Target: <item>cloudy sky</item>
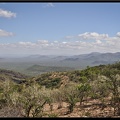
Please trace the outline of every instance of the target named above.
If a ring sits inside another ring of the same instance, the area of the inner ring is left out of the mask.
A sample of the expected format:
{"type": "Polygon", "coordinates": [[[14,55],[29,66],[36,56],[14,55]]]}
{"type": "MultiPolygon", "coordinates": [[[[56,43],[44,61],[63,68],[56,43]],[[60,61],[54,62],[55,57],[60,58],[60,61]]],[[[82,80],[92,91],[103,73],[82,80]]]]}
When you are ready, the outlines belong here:
{"type": "Polygon", "coordinates": [[[19,55],[24,54],[22,55],[29,54],[39,54],[44,55],[42,54],[59,55],[72,55],[83,54],[93,52],[120,52],[120,3],[113,3],[115,2],[107,3],[101,3],[103,2],[97,3],[92,2],[86,3],[80,2],[76,3],[72,2],[66,3],[58,2],[49,3],[45,2],[29,2],[27,3],[23,2],[16,3],[13,2],[9,3],[0,3],[0,55],[15,54],[19,55]]]}

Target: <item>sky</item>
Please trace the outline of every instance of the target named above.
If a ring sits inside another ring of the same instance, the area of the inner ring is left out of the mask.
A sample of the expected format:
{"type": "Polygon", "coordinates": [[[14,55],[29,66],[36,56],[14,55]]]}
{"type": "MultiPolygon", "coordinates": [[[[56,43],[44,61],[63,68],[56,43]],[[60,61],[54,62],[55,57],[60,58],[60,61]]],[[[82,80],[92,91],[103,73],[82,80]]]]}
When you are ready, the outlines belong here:
{"type": "Polygon", "coordinates": [[[51,2],[53,3],[45,2],[10,2],[12,3],[6,2],[0,2],[0,55],[29,55],[33,54],[48,55],[72,55],[87,54],[93,52],[99,52],[103,53],[110,52],[114,53],[115,52],[120,52],[120,3],[112,2],[95,2],[51,2]]]}

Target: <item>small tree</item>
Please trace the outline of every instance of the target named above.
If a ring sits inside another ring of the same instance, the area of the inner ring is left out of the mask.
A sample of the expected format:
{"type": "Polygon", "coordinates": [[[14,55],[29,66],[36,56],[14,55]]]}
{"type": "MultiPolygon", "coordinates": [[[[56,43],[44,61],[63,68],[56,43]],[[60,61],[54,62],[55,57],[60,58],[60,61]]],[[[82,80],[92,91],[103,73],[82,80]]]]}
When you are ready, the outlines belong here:
{"type": "Polygon", "coordinates": [[[74,112],[73,111],[73,109],[76,104],[78,101],[78,92],[76,88],[76,85],[69,85],[65,88],[64,89],[62,92],[64,92],[64,95],[65,101],[69,103],[68,109],[69,109],[68,113],[74,112]]]}
{"type": "Polygon", "coordinates": [[[6,104],[8,106],[16,106],[18,99],[20,86],[15,83],[14,82],[10,80],[7,80],[2,83],[1,84],[0,97],[1,101],[0,99],[0,104],[6,103],[4,105],[6,104]]]}
{"type": "Polygon", "coordinates": [[[27,86],[27,87],[23,89],[21,96],[19,96],[19,102],[22,107],[24,110],[24,112],[23,116],[26,117],[42,117],[43,109],[43,108],[46,103],[48,99],[47,98],[42,92],[41,88],[38,84],[34,83],[33,85],[29,86],[27,86]]]}
{"type": "Polygon", "coordinates": [[[102,109],[104,109],[105,105],[106,107],[105,101],[104,97],[105,98],[109,96],[109,92],[110,92],[107,86],[108,86],[104,79],[106,77],[102,76],[98,76],[98,79],[91,82],[90,85],[92,86],[91,89],[91,93],[90,94],[91,98],[95,99],[99,99],[101,101],[101,105],[100,103],[102,109]]]}
{"type": "Polygon", "coordinates": [[[79,96],[80,101],[80,105],[81,105],[84,98],[85,96],[87,98],[89,94],[88,94],[91,88],[91,86],[87,83],[82,83],[78,85],[77,88],[79,92],[78,96],[79,96]]]}
{"type": "Polygon", "coordinates": [[[62,108],[62,103],[64,99],[64,93],[61,91],[64,91],[60,88],[58,89],[53,89],[52,92],[52,98],[55,100],[53,101],[58,103],[58,109],[62,108]]]}
{"type": "Polygon", "coordinates": [[[109,68],[107,68],[101,73],[107,77],[106,80],[107,86],[108,84],[108,88],[112,93],[112,99],[113,105],[112,103],[114,110],[114,115],[120,115],[120,71],[118,69],[114,69],[107,67],[109,68]]]}

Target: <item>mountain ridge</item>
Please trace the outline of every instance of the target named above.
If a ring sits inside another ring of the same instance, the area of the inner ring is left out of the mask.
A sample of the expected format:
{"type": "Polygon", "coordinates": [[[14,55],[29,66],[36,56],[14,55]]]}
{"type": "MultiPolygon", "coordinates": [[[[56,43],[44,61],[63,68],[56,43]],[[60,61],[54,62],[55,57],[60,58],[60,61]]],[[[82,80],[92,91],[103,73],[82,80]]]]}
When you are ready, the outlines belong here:
{"type": "Polygon", "coordinates": [[[56,68],[56,67],[64,67],[64,68],[85,69],[87,66],[106,65],[106,64],[111,64],[111,63],[119,62],[120,61],[120,52],[116,52],[116,53],[110,53],[110,52],[107,52],[107,53],[92,52],[88,54],[71,55],[71,56],[66,56],[66,55],[39,55],[39,54],[36,54],[36,55],[30,55],[25,57],[21,57],[21,58],[4,58],[4,60],[0,60],[0,68],[3,68],[3,69],[10,69],[10,70],[13,70],[18,72],[27,73],[28,75],[31,75],[33,73],[33,74],[39,74],[39,71],[42,73],[42,71],[41,70],[44,70],[45,73],[45,69],[48,72],[48,70],[51,71],[51,68],[53,68],[55,70],[54,68],[56,68]],[[38,70],[36,72],[31,71],[28,68],[31,68],[33,67],[38,70]],[[41,69],[40,66],[44,66],[44,68],[41,69]],[[37,65],[36,68],[35,67],[34,65],[37,65]],[[48,70],[47,70],[47,67],[48,67],[48,70]],[[38,68],[40,68],[40,70],[38,68]]]}

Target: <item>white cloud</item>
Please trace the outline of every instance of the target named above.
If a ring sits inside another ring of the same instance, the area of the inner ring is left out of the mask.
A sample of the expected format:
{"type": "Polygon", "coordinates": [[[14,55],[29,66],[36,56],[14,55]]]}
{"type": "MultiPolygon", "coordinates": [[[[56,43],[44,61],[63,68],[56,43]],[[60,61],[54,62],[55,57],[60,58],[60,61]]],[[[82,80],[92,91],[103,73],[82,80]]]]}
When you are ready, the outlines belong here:
{"type": "Polygon", "coordinates": [[[99,39],[100,40],[108,38],[108,34],[99,34],[95,32],[90,32],[92,33],[88,32],[84,32],[86,33],[80,34],[77,36],[81,39],[88,39],[86,40],[92,39],[96,39],[94,40],[99,39]]]}
{"type": "Polygon", "coordinates": [[[13,12],[1,9],[0,10],[0,17],[6,17],[7,18],[16,17],[16,13],[13,13],[13,12]]]}
{"type": "Polygon", "coordinates": [[[58,41],[54,41],[54,43],[58,43],[58,41]]]}
{"type": "Polygon", "coordinates": [[[117,34],[117,37],[120,37],[120,32],[117,32],[116,36],[117,34]]]}
{"type": "Polygon", "coordinates": [[[47,6],[52,7],[54,7],[53,3],[48,3],[47,6]]]}
{"type": "Polygon", "coordinates": [[[97,45],[98,44],[99,44],[103,43],[99,40],[96,40],[97,45]]]}
{"type": "Polygon", "coordinates": [[[53,3],[46,3],[44,7],[55,7],[53,3]]]}
{"type": "Polygon", "coordinates": [[[38,40],[37,43],[40,44],[48,44],[48,40],[38,40]]]}
{"type": "Polygon", "coordinates": [[[26,47],[31,47],[37,45],[35,43],[29,42],[18,42],[18,45],[26,47]]]}
{"type": "Polygon", "coordinates": [[[1,29],[0,30],[0,37],[4,37],[13,36],[14,34],[12,32],[8,32],[1,29]]]}
{"type": "Polygon", "coordinates": [[[67,44],[67,42],[62,42],[63,44],[67,44]]]}
{"type": "MultiPolygon", "coordinates": [[[[62,55],[69,54],[81,54],[93,52],[120,52],[119,45],[120,47],[120,38],[116,36],[114,37],[108,37],[108,35],[104,34],[99,34],[93,33],[91,34],[89,33],[91,40],[91,36],[97,36],[93,38],[95,39],[94,40],[89,42],[90,41],[76,40],[68,41],[67,39],[63,41],[55,41],[51,42],[47,40],[39,40],[35,42],[21,42],[23,41],[16,43],[12,43],[0,44],[0,53],[9,52],[17,53],[32,54],[64,54],[62,55]],[[99,39],[96,38],[101,38],[101,35],[104,39],[105,40],[99,39]]],[[[83,33],[84,35],[88,35],[88,33],[83,33]]]]}

